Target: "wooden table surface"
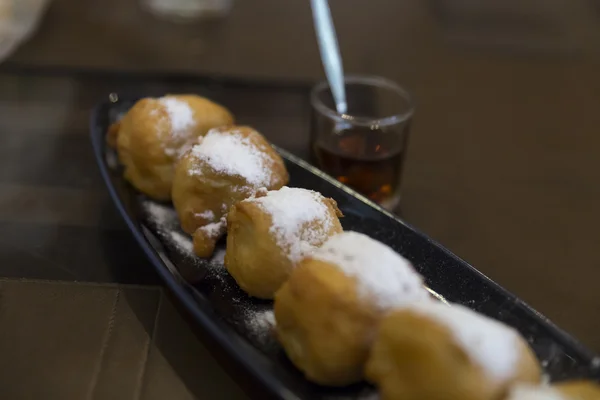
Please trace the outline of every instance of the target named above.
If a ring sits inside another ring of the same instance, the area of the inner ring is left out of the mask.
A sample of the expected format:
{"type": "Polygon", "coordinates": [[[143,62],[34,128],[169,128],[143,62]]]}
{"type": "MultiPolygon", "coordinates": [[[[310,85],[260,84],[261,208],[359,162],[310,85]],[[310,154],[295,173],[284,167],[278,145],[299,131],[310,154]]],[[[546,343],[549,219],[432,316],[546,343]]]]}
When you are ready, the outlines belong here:
{"type": "MultiPolygon", "coordinates": [[[[598,10],[590,1],[506,2],[508,6],[493,13],[466,0],[452,2],[330,0],[347,71],[383,75],[401,83],[416,95],[417,108],[404,179],[402,211],[403,217],[517,295],[595,350],[600,350],[600,254],[595,246],[600,238],[600,155],[600,66],[598,10]]],[[[98,228],[126,236],[101,184],[87,144],[86,120],[93,102],[111,92],[213,91],[246,122],[259,126],[274,141],[305,156],[309,107],[302,85],[322,77],[307,1],[237,0],[230,16],[221,21],[181,26],[156,20],[140,11],[134,0],[54,0],[38,33],[12,56],[0,77],[0,204],[1,242],[7,248],[27,248],[68,267],[56,279],[138,283],[140,274],[125,270],[126,261],[103,254],[108,242],[127,253],[109,234],[99,237],[98,228]],[[271,87],[236,90],[216,88],[188,77],[210,75],[277,84],[271,87]],[[76,252],[93,252],[97,259],[85,271],[73,266],[78,257],[70,252],[81,245],[76,252]],[[184,75],[189,78],[159,79],[148,74],[184,75]],[[33,243],[31,237],[42,239],[52,236],[58,239],[33,243]],[[70,75],[71,70],[88,71],[85,75],[70,75]],[[125,70],[130,78],[120,77],[125,70]]],[[[39,278],[42,273],[14,251],[12,257],[3,255],[3,276],[39,278]]]]}

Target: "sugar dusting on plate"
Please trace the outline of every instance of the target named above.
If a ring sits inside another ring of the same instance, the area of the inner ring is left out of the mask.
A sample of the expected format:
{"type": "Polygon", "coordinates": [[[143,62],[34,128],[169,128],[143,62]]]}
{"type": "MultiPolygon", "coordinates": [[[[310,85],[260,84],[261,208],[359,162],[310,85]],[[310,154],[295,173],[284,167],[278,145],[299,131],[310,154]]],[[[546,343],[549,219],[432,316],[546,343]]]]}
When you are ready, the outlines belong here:
{"type": "Polygon", "coordinates": [[[162,228],[172,229],[179,224],[177,215],[176,211],[172,208],[165,205],[160,204],[150,201],[144,201],[143,206],[150,218],[155,224],[162,228]]]}
{"type": "Polygon", "coordinates": [[[275,325],[275,319],[273,310],[267,309],[268,310],[254,311],[247,311],[244,316],[244,320],[246,327],[251,335],[262,343],[264,343],[272,338],[275,325]]]}
{"type": "MultiPolygon", "coordinates": [[[[199,159],[205,161],[215,172],[236,176],[241,176],[251,185],[257,187],[270,186],[273,176],[271,169],[273,161],[266,151],[265,146],[257,146],[250,138],[245,136],[238,130],[225,130],[218,128],[213,128],[192,149],[192,154],[199,159]]],[[[201,174],[200,170],[190,170],[191,174],[201,174]]]]}
{"type": "Polygon", "coordinates": [[[178,248],[184,252],[189,255],[193,255],[193,242],[191,238],[177,231],[174,230],[169,232],[172,243],[176,244],[178,248]]]}
{"type": "Polygon", "coordinates": [[[520,355],[519,342],[519,335],[516,330],[497,321],[477,313],[463,306],[455,304],[449,307],[444,304],[432,301],[412,304],[406,308],[413,312],[427,317],[448,328],[457,342],[461,346],[474,362],[481,366],[483,370],[487,372],[491,378],[500,381],[510,379],[518,364],[520,355]]]}
{"type": "Polygon", "coordinates": [[[210,265],[214,266],[223,267],[224,267],[224,260],[226,252],[226,250],[224,249],[217,249],[210,260],[210,265]]]}
{"type": "Polygon", "coordinates": [[[417,301],[429,299],[429,294],[424,288],[422,279],[409,262],[387,246],[361,233],[348,231],[333,236],[321,247],[312,254],[312,258],[334,264],[347,275],[355,278],[357,282],[359,293],[363,296],[374,301],[380,309],[385,310],[417,301]]]}
{"type": "MultiPolygon", "coordinates": [[[[165,240],[178,249],[181,253],[195,259],[198,263],[202,260],[196,256],[193,250],[193,241],[190,236],[180,231],[179,226],[179,221],[175,210],[168,206],[150,201],[145,201],[143,206],[151,222],[155,225],[157,232],[163,240],[165,240]]],[[[208,267],[224,269],[225,248],[217,248],[210,259],[204,265],[208,267]]]]}
{"type": "Polygon", "coordinates": [[[279,246],[292,262],[296,263],[319,246],[328,238],[328,234],[332,228],[334,223],[332,213],[325,203],[325,199],[320,193],[309,190],[297,188],[284,187],[276,191],[270,191],[263,197],[254,198],[245,200],[256,204],[272,217],[272,225],[270,231],[274,236],[279,246]]]}
{"type": "Polygon", "coordinates": [[[145,201],[143,204],[145,210],[150,220],[155,226],[160,237],[179,250],[179,252],[191,258],[195,257],[193,250],[193,241],[189,236],[179,231],[179,222],[175,210],[165,205],[158,204],[151,201],[145,201]]]}
{"type": "Polygon", "coordinates": [[[118,168],[119,164],[118,156],[117,156],[116,152],[109,150],[106,153],[105,158],[107,165],[109,168],[114,170],[118,168]]]}

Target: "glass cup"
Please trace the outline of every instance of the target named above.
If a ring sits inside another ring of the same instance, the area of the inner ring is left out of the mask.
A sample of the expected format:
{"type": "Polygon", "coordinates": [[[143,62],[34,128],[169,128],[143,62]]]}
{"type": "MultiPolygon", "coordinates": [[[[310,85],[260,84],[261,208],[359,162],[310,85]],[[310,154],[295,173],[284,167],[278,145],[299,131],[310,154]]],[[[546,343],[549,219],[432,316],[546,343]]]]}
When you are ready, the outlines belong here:
{"type": "Polygon", "coordinates": [[[178,22],[186,22],[198,19],[223,16],[228,13],[232,5],[232,0],[142,0],[142,6],[155,15],[178,22]]]}
{"type": "Polygon", "coordinates": [[[321,82],[312,89],[311,96],[312,113],[311,130],[311,152],[314,162],[324,171],[338,180],[389,210],[393,210],[399,205],[402,170],[408,143],[410,125],[414,110],[413,102],[409,93],[395,83],[385,78],[373,76],[346,76],[345,82],[347,113],[342,115],[336,111],[335,103],[327,82],[321,82]]]}

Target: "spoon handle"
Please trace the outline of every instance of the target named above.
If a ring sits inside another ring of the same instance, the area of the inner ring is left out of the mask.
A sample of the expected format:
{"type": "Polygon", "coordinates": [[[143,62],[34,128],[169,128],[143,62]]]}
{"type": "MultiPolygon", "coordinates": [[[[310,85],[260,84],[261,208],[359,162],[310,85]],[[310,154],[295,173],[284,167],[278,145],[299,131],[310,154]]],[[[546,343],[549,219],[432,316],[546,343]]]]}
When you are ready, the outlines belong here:
{"type": "Polygon", "coordinates": [[[335,31],[333,24],[329,7],[327,0],[311,0],[312,10],[316,34],[318,41],[321,58],[325,72],[336,106],[337,112],[344,115],[347,111],[347,106],[344,81],[344,75],[341,57],[335,31]]]}

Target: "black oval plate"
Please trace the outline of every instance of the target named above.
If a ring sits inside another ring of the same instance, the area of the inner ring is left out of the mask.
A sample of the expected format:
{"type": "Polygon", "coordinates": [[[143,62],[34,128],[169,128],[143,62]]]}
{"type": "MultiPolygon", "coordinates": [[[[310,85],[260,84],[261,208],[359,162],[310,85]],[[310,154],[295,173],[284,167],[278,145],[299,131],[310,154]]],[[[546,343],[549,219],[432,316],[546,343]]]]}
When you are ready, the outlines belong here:
{"type": "MultiPolygon", "coordinates": [[[[91,140],[100,170],[116,206],[142,249],[169,289],[180,302],[208,341],[212,343],[211,352],[228,360],[236,379],[241,382],[251,381],[253,388],[259,388],[261,395],[283,399],[351,399],[376,397],[375,390],[365,383],[339,389],[326,388],[310,383],[291,365],[270,333],[272,303],[251,298],[241,291],[225,270],[218,256],[212,260],[203,260],[191,255],[189,238],[180,231],[171,205],[155,202],[138,193],[124,180],[113,150],[105,146],[105,134],[109,126],[130,108],[135,100],[121,100],[97,105],[91,118],[91,140]]],[[[529,341],[551,381],[575,378],[598,378],[600,374],[600,359],[540,314],[446,249],[404,222],[293,155],[278,149],[285,161],[291,178],[289,185],[315,190],[335,199],[345,216],[342,221],[344,229],[362,232],[388,245],[408,259],[425,278],[429,287],[450,302],[456,302],[514,327],[529,341]]]]}

